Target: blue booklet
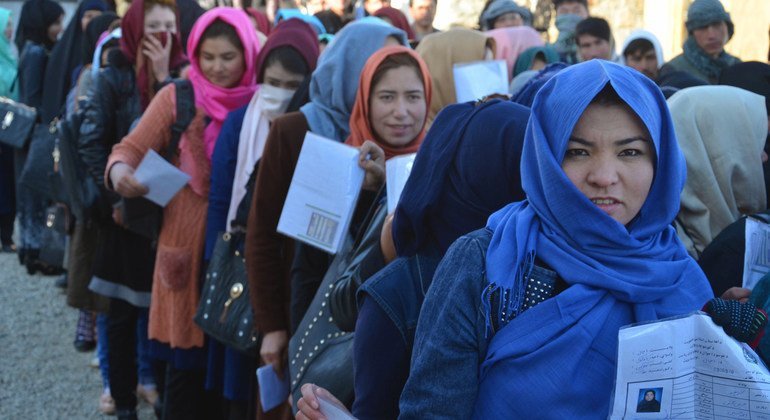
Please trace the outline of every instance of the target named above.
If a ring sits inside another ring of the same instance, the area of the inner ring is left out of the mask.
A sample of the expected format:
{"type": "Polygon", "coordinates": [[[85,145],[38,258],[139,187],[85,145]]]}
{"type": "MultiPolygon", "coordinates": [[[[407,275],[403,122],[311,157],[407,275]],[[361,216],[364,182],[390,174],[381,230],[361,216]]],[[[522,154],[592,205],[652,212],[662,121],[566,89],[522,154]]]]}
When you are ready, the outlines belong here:
{"type": "Polygon", "coordinates": [[[272,365],[267,365],[257,369],[257,377],[259,385],[260,398],[263,409],[266,412],[284,403],[286,403],[290,392],[288,377],[288,368],[284,373],[282,378],[279,377],[272,365]]]}

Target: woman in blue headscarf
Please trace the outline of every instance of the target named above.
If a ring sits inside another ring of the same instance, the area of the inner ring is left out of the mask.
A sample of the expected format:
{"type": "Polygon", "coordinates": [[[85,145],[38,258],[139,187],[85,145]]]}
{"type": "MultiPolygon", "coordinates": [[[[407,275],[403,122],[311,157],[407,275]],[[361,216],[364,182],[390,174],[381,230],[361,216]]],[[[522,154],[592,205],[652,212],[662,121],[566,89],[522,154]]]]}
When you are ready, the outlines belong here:
{"type": "Polygon", "coordinates": [[[416,333],[411,373],[400,401],[401,418],[487,418],[606,418],[614,382],[618,329],[627,324],[660,319],[697,310],[712,297],[707,280],[681,244],[671,224],[679,209],[679,196],[685,181],[685,161],[678,147],[665,99],[653,82],[641,74],[606,61],[592,60],[563,70],[546,83],[535,98],[526,133],[521,164],[522,184],[528,199],[511,204],[491,216],[486,228],[456,240],[440,264],[424,303],[416,333]]]}
{"type": "MultiPolygon", "coordinates": [[[[415,329],[423,301],[441,257],[458,237],[484,226],[489,215],[507,204],[525,198],[521,187],[519,165],[529,109],[507,101],[493,100],[478,104],[472,102],[450,105],[439,114],[419,151],[407,183],[400,198],[392,228],[393,240],[398,258],[367,280],[358,293],[359,312],[355,328],[354,357],[355,399],[352,411],[357,418],[398,418],[398,402],[409,372],[415,329]]],[[[303,386],[303,397],[297,405],[305,419],[315,419],[321,415],[312,405],[316,403],[314,394],[324,395],[324,391],[310,383],[303,386]]],[[[330,300],[337,300],[340,289],[336,287],[330,300]]]]}

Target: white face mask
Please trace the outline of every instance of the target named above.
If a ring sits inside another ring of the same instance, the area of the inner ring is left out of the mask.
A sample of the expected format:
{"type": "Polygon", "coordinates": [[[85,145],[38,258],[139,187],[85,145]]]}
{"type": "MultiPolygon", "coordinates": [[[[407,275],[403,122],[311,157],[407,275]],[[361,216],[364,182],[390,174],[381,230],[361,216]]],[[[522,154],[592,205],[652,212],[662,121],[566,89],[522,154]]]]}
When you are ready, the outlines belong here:
{"type": "Polygon", "coordinates": [[[265,116],[271,121],[275,118],[285,113],[286,110],[296,90],[285,89],[266,84],[261,84],[260,87],[257,103],[265,116]]]}

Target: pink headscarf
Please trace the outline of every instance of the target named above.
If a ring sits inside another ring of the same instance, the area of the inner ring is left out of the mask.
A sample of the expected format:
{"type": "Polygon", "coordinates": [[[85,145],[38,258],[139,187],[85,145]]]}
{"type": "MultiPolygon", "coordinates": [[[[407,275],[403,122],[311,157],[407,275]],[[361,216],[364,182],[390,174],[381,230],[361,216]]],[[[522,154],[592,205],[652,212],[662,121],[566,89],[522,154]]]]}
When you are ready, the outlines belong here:
{"type": "Polygon", "coordinates": [[[521,53],[532,47],[543,46],[544,42],[539,33],[531,27],[527,26],[520,26],[496,29],[485,32],[488,37],[494,38],[496,45],[496,50],[495,57],[506,61],[508,72],[508,80],[512,80],[513,70],[516,61],[521,53]]]}
{"type": "Polygon", "coordinates": [[[192,58],[189,74],[189,78],[194,88],[196,105],[203,108],[206,114],[211,120],[204,133],[204,141],[208,158],[212,156],[215,144],[224,120],[229,112],[247,104],[257,90],[256,77],[256,60],[259,50],[259,42],[253,26],[247,14],[239,9],[223,7],[217,7],[206,12],[197,20],[190,33],[188,41],[188,50],[192,58]],[[197,51],[203,33],[217,18],[234,27],[242,43],[246,68],[242,78],[237,86],[230,88],[220,87],[210,82],[201,71],[197,51]]]}

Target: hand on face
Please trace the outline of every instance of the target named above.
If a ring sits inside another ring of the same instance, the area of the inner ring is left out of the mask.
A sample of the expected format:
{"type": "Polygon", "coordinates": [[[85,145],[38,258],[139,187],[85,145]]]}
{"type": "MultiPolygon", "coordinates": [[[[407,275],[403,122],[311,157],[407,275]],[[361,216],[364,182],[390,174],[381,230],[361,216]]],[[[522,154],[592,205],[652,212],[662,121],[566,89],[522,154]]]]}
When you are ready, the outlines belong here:
{"type": "Polygon", "coordinates": [[[591,104],[584,111],[574,128],[562,162],[562,168],[567,176],[578,189],[599,208],[619,223],[626,225],[634,219],[641,209],[651,188],[654,172],[654,151],[650,137],[643,123],[628,106],[617,104],[591,104]]]}
{"type": "Polygon", "coordinates": [[[142,52],[152,64],[153,73],[157,81],[164,81],[169,75],[169,63],[172,45],[171,38],[172,34],[166,32],[148,34],[144,39],[142,52]]]}

